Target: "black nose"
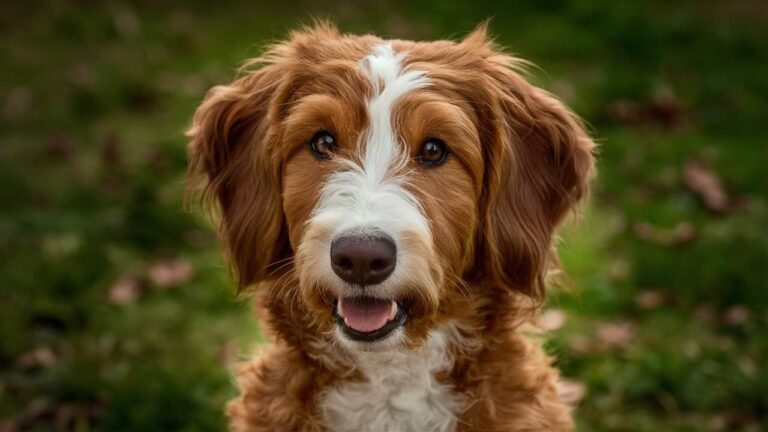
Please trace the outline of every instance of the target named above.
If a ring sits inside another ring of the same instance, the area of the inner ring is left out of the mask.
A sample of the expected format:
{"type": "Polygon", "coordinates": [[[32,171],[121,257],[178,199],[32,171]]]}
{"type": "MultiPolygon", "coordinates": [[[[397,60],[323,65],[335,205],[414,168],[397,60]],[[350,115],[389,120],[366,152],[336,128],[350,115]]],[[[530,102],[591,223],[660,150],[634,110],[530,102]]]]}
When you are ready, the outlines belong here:
{"type": "Polygon", "coordinates": [[[356,235],[347,235],[334,240],[331,246],[331,261],[334,272],[343,280],[350,283],[364,285],[372,285],[382,282],[393,272],[396,262],[396,245],[390,237],[385,235],[368,236],[356,235]]]}

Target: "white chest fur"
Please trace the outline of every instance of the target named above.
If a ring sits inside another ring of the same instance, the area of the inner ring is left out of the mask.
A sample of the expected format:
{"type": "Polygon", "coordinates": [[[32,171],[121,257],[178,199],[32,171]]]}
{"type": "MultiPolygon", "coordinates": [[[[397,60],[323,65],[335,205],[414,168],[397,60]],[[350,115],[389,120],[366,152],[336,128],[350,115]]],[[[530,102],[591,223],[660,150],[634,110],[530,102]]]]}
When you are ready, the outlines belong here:
{"type": "Polygon", "coordinates": [[[426,344],[417,349],[392,352],[357,353],[358,367],[369,380],[365,382],[347,383],[339,387],[326,390],[321,400],[321,408],[330,431],[450,431],[455,428],[457,415],[463,407],[462,397],[449,385],[441,383],[435,378],[435,373],[450,369],[454,361],[448,350],[452,332],[444,330],[432,332],[426,344]]]}

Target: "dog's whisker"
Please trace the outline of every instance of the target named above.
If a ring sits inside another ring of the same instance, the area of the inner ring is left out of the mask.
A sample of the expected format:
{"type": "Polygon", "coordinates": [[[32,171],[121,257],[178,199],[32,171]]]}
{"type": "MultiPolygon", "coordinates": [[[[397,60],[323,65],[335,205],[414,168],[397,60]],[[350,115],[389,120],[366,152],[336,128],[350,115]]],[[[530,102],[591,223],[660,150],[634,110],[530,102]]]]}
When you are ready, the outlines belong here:
{"type": "Polygon", "coordinates": [[[293,265],[296,262],[291,258],[292,259],[287,259],[282,261],[287,261],[271,271],[268,276],[269,277],[270,277],[275,274],[289,266],[293,265]]]}
{"type": "Polygon", "coordinates": [[[296,258],[294,256],[290,256],[282,259],[277,260],[269,264],[267,267],[271,267],[285,262],[288,261],[292,261],[296,258]]]}
{"type": "Polygon", "coordinates": [[[273,295],[274,295],[276,290],[280,289],[287,286],[296,279],[296,273],[295,269],[290,270],[279,277],[276,282],[271,285],[266,297],[274,299],[273,295]]]}

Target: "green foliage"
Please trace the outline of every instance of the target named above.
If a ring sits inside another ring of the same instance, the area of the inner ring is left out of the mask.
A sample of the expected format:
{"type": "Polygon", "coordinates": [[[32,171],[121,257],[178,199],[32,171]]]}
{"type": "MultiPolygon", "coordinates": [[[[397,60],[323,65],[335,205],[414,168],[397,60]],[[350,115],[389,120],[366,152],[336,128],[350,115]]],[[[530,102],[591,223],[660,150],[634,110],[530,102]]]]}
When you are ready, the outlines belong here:
{"type": "Polygon", "coordinates": [[[578,415],[580,430],[759,430],[768,428],[768,373],[762,367],[768,360],[768,341],[761,332],[768,323],[768,213],[765,174],[768,163],[768,36],[765,7],[754,1],[730,6],[713,2],[594,2],[583,0],[499,2],[300,2],[291,0],[276,6],[237,1],[127,4],[106,1],[87,8],[63,3],[6,5],[0,13],[4,36],[0,44],[0,97],[0,418],[21,430],[222,430],[224,403],[235,393],[226,366],[261,339],[248,302],[236,300],[212,230],[201,215],[185,213],[181,205],[185,164],[184,129],[208,86],[229,80],[241,60],[259,53],[260,47],[315,16],[332,18],[343,30],[409,38],[460,37],[485,18],[493,17],[491,28],[499,43],[540,66],[532,79],[556,93],[588,121],[601,146],[599,181],[581,225],[567,228],[561,248],[567,275],[563,290],[553,290],[549,309],[564,313],[565,323],[554,327],[549,346],[565,376],[587,385],[578,415]],[[705,193],[693,191],[689,170],[694,162],[722,183],[729,202],[725,209],[708,209],[705,193]],[[162,271],[171,272],[176,281],[163,280],[162,271]]]}

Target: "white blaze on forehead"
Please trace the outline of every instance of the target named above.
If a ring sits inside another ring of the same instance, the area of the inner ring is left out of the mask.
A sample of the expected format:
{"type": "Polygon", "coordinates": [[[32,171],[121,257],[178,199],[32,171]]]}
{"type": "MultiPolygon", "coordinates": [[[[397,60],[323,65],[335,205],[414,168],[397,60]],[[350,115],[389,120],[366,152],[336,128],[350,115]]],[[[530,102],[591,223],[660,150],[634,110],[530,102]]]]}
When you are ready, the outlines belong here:
{"type": "Polygon", "coordinates": [[[407,161],[407,154],[399,145],[392,121],[392,109],[397,100],[409,92],[427,85],[426,73],[422,71],[401,72],[401,62],[407,56],[403,53],[395,53],[390,43],[374,47],[373,53],[364,59],[361,66],[371,83],[373,90],[373,96],[368,102],[368,110],[370,126],[366,139],[365,153],[363,167],[371,181],[381,182],[393,164],[400,164],[407,161]]]}
{"type": "Polygon", "coordinates": [[[392,110],[398,100],[411,91],[424,87],[429,83],[425,72],[413,70],[403,71],[402,60],[406,57],[406,53],[396,53],[391,44],[383,44],[374,47],[371,53],[360,62],[360,68],[371,83],[372,95],[367,101],[369,128],[358,146],[361,162],[346,161],[347,168],[330,176],[323,188],[321,199],[311,221],[332,228],[333,235],[352,227],[367,231],[381,230],[396,239],[406,230],[429,236],[429,228],[416,198],[402,187],[406,176],[393,174],[406,164],[409,156],[394,130],[392,110]]]}

